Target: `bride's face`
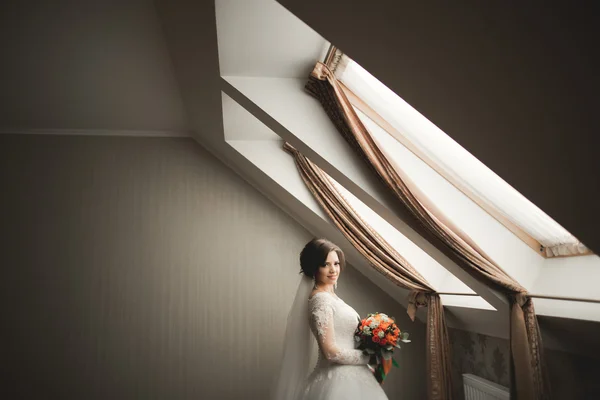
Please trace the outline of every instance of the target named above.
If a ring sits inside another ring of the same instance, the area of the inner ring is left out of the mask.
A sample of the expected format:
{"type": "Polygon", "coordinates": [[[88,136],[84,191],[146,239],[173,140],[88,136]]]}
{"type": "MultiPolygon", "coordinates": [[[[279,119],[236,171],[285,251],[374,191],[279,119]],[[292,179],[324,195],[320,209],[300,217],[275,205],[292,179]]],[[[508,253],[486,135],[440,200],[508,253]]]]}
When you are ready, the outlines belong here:
{"type": "Polygon", "coordinates": [[[339,277],[340,271],[341,271],[339,259],[337,254],[335,251],[331,251],[328,255],[325,262],[325,266],[320,266],[317,272],[316,281],[322,284],[332,285],[336,283],[339,277]]]}

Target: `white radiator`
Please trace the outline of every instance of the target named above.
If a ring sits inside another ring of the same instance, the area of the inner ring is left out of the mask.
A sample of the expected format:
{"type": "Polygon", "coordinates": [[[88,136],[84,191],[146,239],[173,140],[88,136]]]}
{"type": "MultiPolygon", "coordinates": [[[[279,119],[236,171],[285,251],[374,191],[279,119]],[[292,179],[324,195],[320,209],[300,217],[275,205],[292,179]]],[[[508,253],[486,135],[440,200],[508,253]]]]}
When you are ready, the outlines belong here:
{"type": "Polygon", "coordinates": [[[465,396],[465,400],[510,400],[510,393],[509,389],[480,377],[470,374],[463,374],[463,381],[465,396]]]}

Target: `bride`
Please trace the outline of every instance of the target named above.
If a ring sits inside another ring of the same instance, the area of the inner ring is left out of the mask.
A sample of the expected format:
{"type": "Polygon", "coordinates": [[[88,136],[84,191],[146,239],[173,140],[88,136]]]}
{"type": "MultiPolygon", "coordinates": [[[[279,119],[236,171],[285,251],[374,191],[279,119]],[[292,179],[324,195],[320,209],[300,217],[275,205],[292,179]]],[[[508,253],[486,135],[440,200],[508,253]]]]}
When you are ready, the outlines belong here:
{"type": "Polygon", "coordinates": [[[284,350],[280,372],[272,393],[272,400],[350,400],[354,399],[387,400],[387,397],[368,366],[370,357],[355,348],[354,333],[360,321],[360,317],[355,310],[336,295],[334,290],[345,265],[344,255],[340,248],[326,239],[313,239],[305,246],[300,255],[301,272],[303,276],[288,317],[284,350]],[[316,338],[318,346],[318,360],[313,371],[309,375],[310,354],[316,338]]]}

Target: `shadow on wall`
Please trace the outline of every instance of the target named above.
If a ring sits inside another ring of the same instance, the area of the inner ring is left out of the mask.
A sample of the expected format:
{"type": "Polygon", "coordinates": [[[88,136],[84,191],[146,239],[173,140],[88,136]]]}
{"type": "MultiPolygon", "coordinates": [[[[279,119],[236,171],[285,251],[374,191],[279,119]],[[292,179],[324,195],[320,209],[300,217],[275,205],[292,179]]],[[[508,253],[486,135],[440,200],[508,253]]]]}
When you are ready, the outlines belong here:
{"type": "MultiPolygon", "coordinates": [[[[509,344],[508,340],[488,336],[456,329],[449,329],[452,352],[452,377],[455,399],[464,399],[464,392],[462,374],[470,373],[507,387],[510,385],[509,366],[510,361],[509,344]]],[[[545,357],[551,384],[553,399],[587,400],[600,398],[600,383],[598,379],[600,375],[600,361],[596,359],[559,351],[545,349],[545,357]]]]}

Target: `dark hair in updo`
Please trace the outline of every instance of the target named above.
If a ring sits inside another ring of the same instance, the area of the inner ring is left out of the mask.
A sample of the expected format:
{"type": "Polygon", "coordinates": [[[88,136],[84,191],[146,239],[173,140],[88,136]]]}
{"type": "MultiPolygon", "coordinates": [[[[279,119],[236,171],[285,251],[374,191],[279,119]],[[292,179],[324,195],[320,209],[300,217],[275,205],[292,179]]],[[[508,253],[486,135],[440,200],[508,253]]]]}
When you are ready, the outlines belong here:
{"type": "Polygon", "coordinates": [[[314,278],[319,267],[324,266],[328,255],[331,251],[335,251],[338,256],[342,271],[345,267],[345,259],[343,251],[338,246],[327,240],[322,238],[315,238],[306,244],[300,254],[300,261],[301,269],[300,273],[303,273],[309,277],[314,278]]]}

